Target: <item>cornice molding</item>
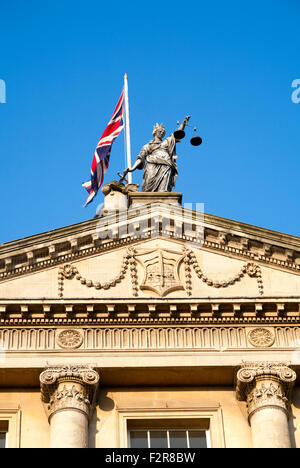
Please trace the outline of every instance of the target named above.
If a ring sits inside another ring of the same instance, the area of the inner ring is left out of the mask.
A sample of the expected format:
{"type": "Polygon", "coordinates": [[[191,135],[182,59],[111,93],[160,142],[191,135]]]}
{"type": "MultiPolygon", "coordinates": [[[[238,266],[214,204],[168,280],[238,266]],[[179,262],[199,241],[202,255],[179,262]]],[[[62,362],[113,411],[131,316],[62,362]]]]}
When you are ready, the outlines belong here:
{"type": "Polygon", "coordinates": [[[0,246],[0,281],[6,281],[12,278],[33,273],[62,264],[98,255],[102,253],[133,244],[137,245],[148,240],[160,238],[178,242],[190,242],[196,248],[225,255],[233,258],[254,261],[278,269],[300,275],[300,238],[206,214],[200,221],[201,213],[171,205],[154,203],[124,212],[120,212],[115,216],[109,215],[103,218],[95,219],[17,241],[11,242],[0,246]],[[108,226],[116,237],[112,239],[100,240],[96,232],[104,226],[108,226]],[[138,235],[119,235],[133,222],[142,226],[138,235]],[[204,230],[202,238],[192,233],[198,225],[204,230]],[[151,221],[149,215],[151,209],[151,221]]]}
{"type": "Polygon", "coordinates": [[[111,299],[73,299],[57,300],[53,299],[35,300],[0,300],[0,326],[43,326],[103,324],[127,324],[131,325],[158,324],[235,324],[272,324],[280,326],[284,324],[300,324],[300,297],[296,298],[176,298],[169,299],[159,298],[136,298],[129,299],[125,298],[111,299]]]}

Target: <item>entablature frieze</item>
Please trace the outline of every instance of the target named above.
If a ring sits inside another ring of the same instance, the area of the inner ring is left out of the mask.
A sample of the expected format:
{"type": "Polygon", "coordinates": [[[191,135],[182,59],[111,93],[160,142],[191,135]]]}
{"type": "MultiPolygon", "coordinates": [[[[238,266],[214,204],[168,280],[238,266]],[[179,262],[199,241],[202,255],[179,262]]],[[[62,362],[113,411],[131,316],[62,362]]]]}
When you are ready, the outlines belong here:
{"type": "Polygon", "coordinates": [[[187,353],[198,353],[205,352],[229,354],[231,353],[246,352],[251,354],[256,353],[285,353],[295,362],[300,363],[300,325],[238,324],[192,324],[154,324],[146,323],[142,325],[126,324],[95,325],[77,324],[62,324],[58,323],[47,326],[13,326],[0,328],[0,364],[16,354],[23,357],[27,355],[38,353],[51,355],[56,354],[72,353],[79,354],[85,353],[93,355],[98,352],[107,353],[113,351],[119,353],[154,353],[179,353],[183,351],[187,353]]]}

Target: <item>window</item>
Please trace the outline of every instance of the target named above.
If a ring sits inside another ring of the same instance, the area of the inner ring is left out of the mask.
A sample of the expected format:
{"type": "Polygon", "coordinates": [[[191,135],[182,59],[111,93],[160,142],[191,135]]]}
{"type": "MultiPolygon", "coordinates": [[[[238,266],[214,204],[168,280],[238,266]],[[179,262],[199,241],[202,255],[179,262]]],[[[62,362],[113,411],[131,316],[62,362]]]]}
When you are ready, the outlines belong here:
{"type": "Polygon", "coordinates": [[[203,448],[208,448],[209,436],[209,430],[193,429],[178,429],[172,428],[162,430],[158,429],[132,430],[129,431],[129,447],[132,448],[203,448]]]}
{"type": "Polygon", "coordinates": [[[0,449],[2,448],[6,448],[7,446],[7,432],[0,432],[0,449]]]}
{"type": "Polygon", "coordinates": [[[185,418],[177,419],[164,418],[162,419],[151,419],[147,420],[139,419],[132,419],[127,422],[128,434],[128,446],[132,448],[208,448],[210,444],[209,427],[210,429],[210,420],[206,418],[189,419],[185,418]]]}
{"type": "Polygon", "coordinates": [[[0,420],[0,449],[3,448],[7,448],[8,430],[8,425],[9,427],[8,421],[2,420],[0,420]]]}
{"type": "Polygon", "coordinates": [[[19,408],[11,409],[4,408],[0,408],[0,448],[20,448],[20,429],[21,413],[19,408]]]}

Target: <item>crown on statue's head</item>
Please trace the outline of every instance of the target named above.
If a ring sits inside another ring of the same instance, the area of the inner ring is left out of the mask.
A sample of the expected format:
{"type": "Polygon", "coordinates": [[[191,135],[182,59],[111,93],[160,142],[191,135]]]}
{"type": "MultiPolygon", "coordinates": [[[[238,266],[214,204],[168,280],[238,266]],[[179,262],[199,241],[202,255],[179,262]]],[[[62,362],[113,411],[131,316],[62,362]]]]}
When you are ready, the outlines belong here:
{"type": "Polygon", "coordinates": [[[153,126],[153,132],[154,132],[159,129],[164,129],[164,127],[163,123],[160,124],[160,126],[157,122],[155,126],[153,126]]]}

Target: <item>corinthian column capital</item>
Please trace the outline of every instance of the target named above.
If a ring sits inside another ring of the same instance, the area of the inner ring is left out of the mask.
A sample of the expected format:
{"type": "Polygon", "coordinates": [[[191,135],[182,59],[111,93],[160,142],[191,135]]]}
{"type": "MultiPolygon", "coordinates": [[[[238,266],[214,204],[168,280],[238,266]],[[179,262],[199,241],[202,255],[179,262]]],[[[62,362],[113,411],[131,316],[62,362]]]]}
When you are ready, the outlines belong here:
{"type": "Polygon", "coordinates": [[[292,391],[296,378],[296,374],[288,365],[288,363],[274,362],[250,362],[243,363],[237,374],[237,385],[236,392],[238,400],[247,402],[249,421],[255,412],[267,408],[276,408],[284,411],[288,415],[292,391]]]}
{"type": "Polygon", "coordinates": [[[76,366],[69,365],[58,367],[50,367],[46,369],[40,374],[41,394],[41,398],[47,409],[49,419],[57,412],[65,410],[74,410],[84,413],[88,418],[94,405],[94,401],[99,381],[99,375],[93,368],[86,366],[76,366]]]}

